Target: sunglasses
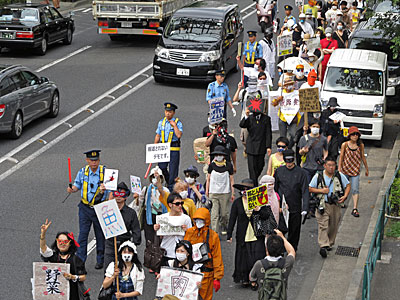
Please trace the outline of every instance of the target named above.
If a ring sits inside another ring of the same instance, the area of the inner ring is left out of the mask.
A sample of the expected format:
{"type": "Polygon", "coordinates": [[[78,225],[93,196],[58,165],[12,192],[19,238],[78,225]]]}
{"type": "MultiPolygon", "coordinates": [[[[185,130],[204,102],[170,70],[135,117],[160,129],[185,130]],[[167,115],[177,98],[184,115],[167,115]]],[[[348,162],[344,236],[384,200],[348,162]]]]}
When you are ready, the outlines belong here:
{"type": "Polygon", "coordinates": [[[286,145],[277,145],[277,148],[286,148],[286,145]]]}
{"type": "Polygon", "coordinates": [[[114,196],[119,197],[125,197],[127,193],[124,191],[118,192],[120,191],[114,191],[113,194],[114,196]]]}
{"type": "Polygon", "coordinates": [[[177,202],[171,203],[174,205],[179,206],[183,206],[184,204],[183,200],[182,202],[177,202]]]}
{"type": "Polygon", "coordinates": [[[294,162],[294,158],[284,158],[284,162],[286,163],[290,163],[294,162]]]}
{"type": "Polygon", "coordinates": [[[196,178],[196,175],[187,173],[184,175],[187,177],[193,178],[196,178]]]}
{"type": "Polygon", "coordinates": [[[64,240],[56,239],[57,243],[60,245],[68,245],[70,242],[70,240],[64,240]]]}

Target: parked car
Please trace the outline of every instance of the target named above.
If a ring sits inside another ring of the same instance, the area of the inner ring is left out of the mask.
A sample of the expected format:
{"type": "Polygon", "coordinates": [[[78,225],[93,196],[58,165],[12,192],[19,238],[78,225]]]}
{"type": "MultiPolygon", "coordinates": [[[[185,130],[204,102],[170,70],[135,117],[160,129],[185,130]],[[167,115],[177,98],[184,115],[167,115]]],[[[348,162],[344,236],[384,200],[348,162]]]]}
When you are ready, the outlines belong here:
{"type": "Polygon", "coordinates": [[[12,4],[5,6],[0,9],[0,47],[15,48],[32,48],[36,50],[39,55],[44,55],[48,49],[48,45],[62,42],[67,45],[72,44],[73,34],[75,29],[74,22],[71,14],[67,17],[63,17],[57,9],[45,4],[12,4]]]}
{"type": "Polygon", "coordinates": [[[177,10],[170,19],[165,28],[160,27],[157,29],[161,36],[155,52],[153,63],[153,73],[156,83],[165,79],[205,81],[209,82],[214,80],[215,72],[220,69],[224,69],[229,72],[230,70],[237,71],[237,63],[236,59],[238,48],[238,43],[243,41],[243,33],[244,29],[242,19],[239,12],[239,8],[237,4],[227,4],[215,1],[200,1],[193,4],[177,10]]]}
{"type": "Polygon", "coordinates": [[[59,92],[56,84],[45,77],[40,77],[29,69],[20,65],[0,65],[0,133],[8,133],[12,138],[16,139],[20,137],[24,127],[32,121],[44,115],[54,118],[58,115],[60,102],[59,92]]]}

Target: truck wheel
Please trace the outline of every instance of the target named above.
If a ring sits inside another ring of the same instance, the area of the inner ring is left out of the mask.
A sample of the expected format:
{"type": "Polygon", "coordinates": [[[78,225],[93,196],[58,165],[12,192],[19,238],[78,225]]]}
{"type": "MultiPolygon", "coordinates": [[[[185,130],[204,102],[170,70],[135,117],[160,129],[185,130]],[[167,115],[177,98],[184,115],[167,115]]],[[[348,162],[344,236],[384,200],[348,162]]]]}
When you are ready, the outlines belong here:
{"type": "Polygon", "coordinates": [[[18,139],[22,134],[23,126],[23,122],[22,113],[19,111],[16,112],[12,125],[12,129],[10,133],[10,137],[13,139],[18,139]]]}

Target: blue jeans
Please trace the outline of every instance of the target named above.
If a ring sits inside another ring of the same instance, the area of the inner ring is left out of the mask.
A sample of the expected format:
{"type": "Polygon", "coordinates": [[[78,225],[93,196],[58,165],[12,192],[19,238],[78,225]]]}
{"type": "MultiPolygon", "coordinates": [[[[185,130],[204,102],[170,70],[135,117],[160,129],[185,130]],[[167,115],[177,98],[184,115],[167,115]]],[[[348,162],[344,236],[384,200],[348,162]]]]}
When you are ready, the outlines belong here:
{"type": "Polygon", "coordinates": [[[174,185],[174,181],[178,176],[179,167],[180,155],[180,151],[171,151],[170,154],[170,162],[166,162],[160,163],[158,164],[163,173],[166,182],[170,191],[172,191],[174,185]],[[169,164],[169,170],[167,169],[169,164]]]}
{"type": "Polygon", "coordinates": [[[79,208],[79,233],[78,242],[80,246],[75,254],[85,263],[87,256],[87,251],[88,237],[91,226],[93,224],[94,231],[96,240],[97,263],[103,263],[104,259],[105,239],[100,224],[98,220],[94,209],[87,206],[80,202],[78,206],[79,208]]]}
{"type": "Polygon", "coordinates": [[[359,193],[359,184],[360,174],[356,176],[353,176],[345,175],[346,177],[349,181],[351,185],[351,191],[352,195],[358,195],[359,193]]]}

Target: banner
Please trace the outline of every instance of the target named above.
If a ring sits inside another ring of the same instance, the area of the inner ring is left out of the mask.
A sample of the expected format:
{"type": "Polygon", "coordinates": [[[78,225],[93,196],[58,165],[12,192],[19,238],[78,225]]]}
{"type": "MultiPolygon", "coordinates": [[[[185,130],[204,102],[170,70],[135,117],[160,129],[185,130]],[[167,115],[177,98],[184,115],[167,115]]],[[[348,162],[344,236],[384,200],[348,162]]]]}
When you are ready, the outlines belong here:
{"type": "Polygon", "coordinates": [[[278,56],[282,56],[289,55],[293,53],[292,36],[292,34],[288,34],[290,35],[282,35],[277,37],[277,44],[278,52],[278,56]]]}
{"type": "Polygon", "coordinates": [[[118,179],[118,175],[119,171],[115,169],[110,169],[106,168],[104,172],[104,184],[106,189],[112,191],[118,190],[117,189],[118,179]]]}
{"type": "Polygon", "coordinates": [[[142,189],[141,181],[140,177],[135,176],[131,175],[130,176],[131,189],[132,193],[136,193],[140,195],[141,193],[141,187],[142,189]]]}
{"type": "Polygon", "coordinates": [[[267,186],[266,184],[261,186],[260,186],[246,191],[246,193],[248,204],[248,209],[251,210],[255,208],[257,206],[263,206],[268,204],[267,186]]]}
{"type": "Polygon", "coordinates": [[[95,211],[103,232],[105,239],[107,239],[123,234],[127,232],[122,216],[118,207],[115,199],[105,201],[101,203],[94,206],[95,211]]]}
{"type": "Polygon", "coordinates": [[[298,90],[299,94],[300,104],[300,111],[305,112],[319,112],[321,111],[319,97],[319,88],[317,87],[315,88],[310,88],[300,89],[298,90]]]}
{"type": "Polygon", "coordinates": [[[156,218],[156,224],[160,224],[160,228],[157,232],[158,237],[159,236],[176,235],[180,235],[184,236],[185,235],[185,231],[183,230],[182,225],[184,225],[184,218],[181,216],[170,216],[167,214],[163,214],[161,215],[157,215],[156,218]]]}
{"type": "Polygon", "coordinates": [[[176,297],[181,300],[196,299],[198,298],[198,288],[197,283],[201,282],[203,277],[202,273],[180,269],[167,267],[161,267],[160,273],[160,277],[157,284],[156,297],[163,297],[166,295],[171,295],[176,297]]]}
{"type": "Polygon", "coordinates": [[[33,262],[33,298],[36,300],[69,300],[70,298],[69,291],[70,293],[69,282],[63,275],[65,273],[70,273],[70,264],[61,263],[33,262]]]}
{"type": "Polygon", "coordinates": [[[147,144],[146,147],[146,164],[153,163],[165,162],[169,162],[170,160],[170,143],[159,143],[157,144],[147,144]]]}
{"type": "Polygon", "coordinates": [[[224,110],[225,102],[224,97],[218,97],[210,100],[209,109],[210,115],[209,124],[214,124],[219,123],[222,121],[224,114],[224,110]]]}
{"type": "Polygon", "coordinates": [[[283,99],[279,104],[280,111],[284,116],[287,122],[287,124],[291,124],[291,123],[296,116],[298,111],[299,111],[300,106],[299,95],[298,91],[293,91],[295,92],[283,94],[283,99]]]}
{"type": "Polygon", "coordinates": [[[282,199],[282,212],[285,222],[285,223],[288,228],[289,226],[288,221],[289,223],[289,213],[288,206],[285,200],[285,196],[283,194],[282,199]]]}

